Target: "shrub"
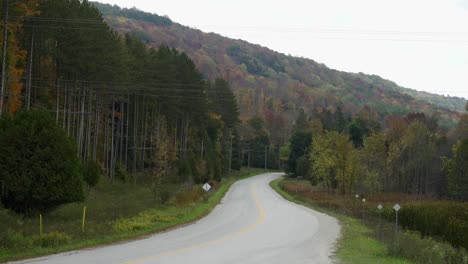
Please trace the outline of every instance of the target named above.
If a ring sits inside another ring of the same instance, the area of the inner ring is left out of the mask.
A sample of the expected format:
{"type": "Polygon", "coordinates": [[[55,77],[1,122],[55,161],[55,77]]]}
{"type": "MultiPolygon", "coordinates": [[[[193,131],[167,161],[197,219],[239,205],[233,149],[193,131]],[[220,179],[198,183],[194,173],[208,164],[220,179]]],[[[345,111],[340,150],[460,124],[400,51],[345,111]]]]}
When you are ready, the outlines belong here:
{"type": "Polygon", "coordinates": [[[21,233],[15,231],[9,228],[4,231],[4,232],[0,233],[0,247],[3,248],[22,248],[22,249],[30,247],[33,243],[31,239],[25,236],[21,233]]]}
{"type": "Polygon", "coordinates": [[[204,194],[204,190],[199,186],[198,186],[190,188],[186,188],[176,193],[173,200],[173,203],[178,206],[183,206],[191,204],[196,202],[200,200],[203,196],[204,194]]]}
{"type": "Polygon", "coordinates": [[[115,231],[120,232],[128,232],[135,231],[144,230],[149,228],[156,223],[166,223],[175,221],[177,219],[173,216],[164,214],[162,212],[155,210],[149,210],[144,212],[143,212],[134,217],[128,218],[121,218],[115,221],[112,227],[115,231]]]}
{"type": "Polygon", "coordinates": [[[47,210],[64,203],[84,200],[81,170],[81,165],[76,153],[76,148],[73,142],[67,135],[65,131],[57,126],[54,119],[47,112],[39,111],[32,111],[28,112],[21,112],[12,118],[5,114],[0,120],[0,179],[1,199],[5,207],[21,213],[30,212],[36,210],[47,210]]]}
{"type": "Polygon", "coordinates": [[[85,161],[83,175],[84,177],[84,181],[89,185],[87,186],[94,187],[99,181],[100,177],[102,173],[101,168],[96,162],[92,160],[85,161]]]}
{"type": "Polygon", "coordinates": [[[152,189],[153,194],[156,200],[157,200],[162,204],[166,204],[170,199],[177,191],[177,185],[171,184],[153,184],[152,189]]]}
{"type": "Polygon", "coordinates": [[[307,155],[304,155],[297,159],[296,166],[296,175],[299,176],[303,176],[304,178],[309,177],[309,174],[310,162],[307,155]]]}
{"type": "Polygon", "coordinates": [[[124,165],[120,163],[117,163],[115,169],[115,175],[116,179],[118,179],[125,183],[126,181],[127,183],[130,179],[127,173],[126,169],[124,165]]]}
{"type": "MultiPolygon", "coordinates": [[[[462,203],[443,201],[437,202],[428,202],[410,203],[404,204],[399,212],[399,222],[402,227],[406,229],[419,231],[424,236],[439,237],[457,247],[463,247],[468,250],[468,203],[462,203]]],[[[389,208],[389,212],[384,215],[391,218],[394,222],[394,214],[389,208]]]]}
{"type": "Polygon", "coordinates": [[[451,264],[467,264],[466,252],[463,248],[457,249],[449,244],[445,243],[440,243],[429,237],[421,238],[421,234],[419,232],[411,231],[407,231],[399,234],[399,246],[398,255],[408,259],[417,263],[451,264]]]}
{"type": "Polygon", "coordinates": [[[46,234],[44,234],[41,236],[33,236],[32,241],[33,239],[33,245],[43,247],[56,247],[61,245],[68,244],[71,240],[71,236],[61,232],[54,231],[46,234]]]}

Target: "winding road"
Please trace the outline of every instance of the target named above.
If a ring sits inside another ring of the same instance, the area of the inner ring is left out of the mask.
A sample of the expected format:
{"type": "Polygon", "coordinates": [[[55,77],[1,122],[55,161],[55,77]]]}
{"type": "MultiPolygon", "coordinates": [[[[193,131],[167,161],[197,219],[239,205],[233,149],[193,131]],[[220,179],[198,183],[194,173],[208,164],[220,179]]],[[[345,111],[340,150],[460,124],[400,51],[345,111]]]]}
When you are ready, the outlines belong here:
{"type": "Polygon", "coordinates": [[[189,225],[163,233],[157,234],[144,239],[108,246],[59,254],[15,263],[80,264],[98,263],[107,264],[209,264],[247,264],[254,263],[277,264],[283,263],[294,264],[333,263],[332,255],[335,242],[339,236],[340,228],[337,220],[331,217],[285,200],[269,187],[269,182],[280,177],[280,173],[269,173],[239,181],[233,185],[220,204],[206,217],[189,225]]]}

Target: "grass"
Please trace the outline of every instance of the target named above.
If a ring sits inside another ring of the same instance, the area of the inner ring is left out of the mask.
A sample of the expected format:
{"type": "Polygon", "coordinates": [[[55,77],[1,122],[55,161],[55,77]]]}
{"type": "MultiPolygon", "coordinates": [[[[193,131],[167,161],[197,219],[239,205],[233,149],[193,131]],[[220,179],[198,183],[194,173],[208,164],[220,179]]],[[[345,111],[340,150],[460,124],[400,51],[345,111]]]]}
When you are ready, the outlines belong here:
{"type": "Polygon", "coordinates": [[[380,242],[376,239],[372,238],[371,233],[374,232],[359,221],[350,217],[318,206],[311,201],[293,193],[284,191],[280,184],[283,179],[279,179],[271,183],[272,188],[287,200],[297,203],[332,216],[338,219],[341,225],[341,237],[337,245],[335,254],[342,263],[371,264],[406,264],[411,262],[401,258],[396,258],[389,255],[386,245],[380,242]]]}
{"type": "Polygon", "coordinates": [[[43,236],[39,237],[39,217],[30,218],[21,216],[0,208],[0,262],[35,257],[78,249],[113,243],[126,240],[135,239],[182,225],[201,218],[211,212],[224,196],[232,184],[238,180],[266,172],[260,169],[242,169],[241,171],[233,173],[232,177],[224,179],[215,190],[207,194],[200,192],[201,186],[187,187],[182,188],[165,206],[156,201],[151,189],[143,184],[138,185],[119,183],[112,185],[104,181],[98,185],[95,189],[90,191],[85,203],[76,203],[64,205],[50,212],[43,215],[43,236]],[[81,229],[83,206],[87,206],[85,233],[81,229]]]}
{"type": "MultiPolygon", "coordinates": [[[[338,218],[341,222],[343,235],[337,247],[336,255],[345,263],[397,263],[468,264],[468,254],[464,248],[454,246],[440,238],[436,239],[427,236],[423,236],[418,232],[398,228],[398,235],[396,240],[394,223],[386,221],[383,214],[380,222],[377,207],[379,203],[384,204],[384,212],[392,211],[391,206],[397,202],[402,204],[405,209],[416,199],[423,204],[431,204],[438,203],[432,199],[422,199],[416,196],[397,194],[381,194],[366,198],[365,208],[362,207],[362,203],[353,197],[329,194],[311,184],[306,180],[284,179],[274,183],[274,188],[289,200],[299,203],[338,218]]],[[[388,217],[393,221],[394,217],[388,217]]]]}

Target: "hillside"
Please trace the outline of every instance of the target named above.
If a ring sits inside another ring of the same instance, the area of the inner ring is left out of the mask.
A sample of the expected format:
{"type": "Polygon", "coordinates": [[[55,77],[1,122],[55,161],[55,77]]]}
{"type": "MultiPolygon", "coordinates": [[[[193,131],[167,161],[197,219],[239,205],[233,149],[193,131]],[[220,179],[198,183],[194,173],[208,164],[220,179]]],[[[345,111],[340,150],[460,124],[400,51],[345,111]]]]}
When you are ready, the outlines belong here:
{"type": "Polygon", "coordinates": [[[144,40],[149,46],[156,47],[164,44],[187,53],[197,66],[208,79],[223,77],[230,81],[239,101],[242,117],[273,115],[285,118],[290,122],[300,108],[309,113],[327,110],[334,112],[337,106],[341,106],[346,112],[357,113],[366,105],[377,112],[383,121],[384,116],[392,114],[402,115],[411,112],[423,112],[430,115],[437,111],[441,126],[450,127],[456,123],[465,103],[465,99],[446,97],[427,93],[423,93],[401,87],[394,83],[373,75],[358,73],[349,73],[331,69],[324,65],[309,59],[292,57],[271,50],[267,48],[240,40],[231,39],[212,33],[207,33],[172,22],[169,18],[132,9],[122,9],[116,6],[94,3],[103,13],[105,19],[114,29],[123,34],[130,33],[144,40]]]}

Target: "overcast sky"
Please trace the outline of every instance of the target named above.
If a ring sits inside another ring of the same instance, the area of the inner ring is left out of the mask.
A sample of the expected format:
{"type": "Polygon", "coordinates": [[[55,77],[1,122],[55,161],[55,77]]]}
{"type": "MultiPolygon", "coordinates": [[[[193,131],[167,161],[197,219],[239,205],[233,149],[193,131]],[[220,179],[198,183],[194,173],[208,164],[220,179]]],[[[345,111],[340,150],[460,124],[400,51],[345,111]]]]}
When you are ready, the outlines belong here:
{"type": "Polygon", "coordinates": [[[288,0],[238,0],[234,1],[220,0],[200,0],[194,1],[184,0],[98,0],[107,3],[116,4],[122,7],[135,7],[145,11],[169,16],[173,21],[208,32],[215,32],[228,37],[241,39],[268,47],[283,53],[310,58],[338,70],[376,74],[406,87],[441,94],[458,96],[468,98],[468,0],[288,0]]]}

